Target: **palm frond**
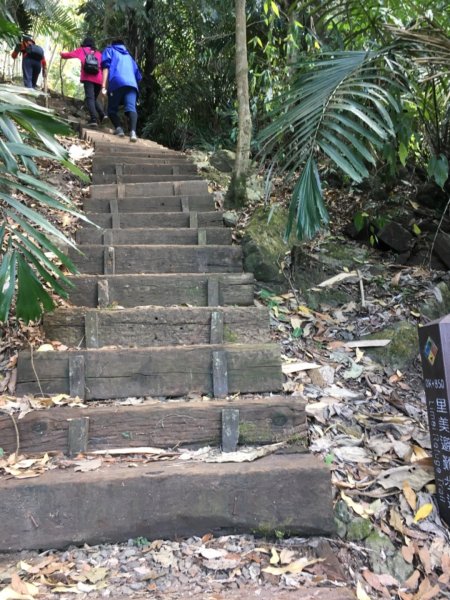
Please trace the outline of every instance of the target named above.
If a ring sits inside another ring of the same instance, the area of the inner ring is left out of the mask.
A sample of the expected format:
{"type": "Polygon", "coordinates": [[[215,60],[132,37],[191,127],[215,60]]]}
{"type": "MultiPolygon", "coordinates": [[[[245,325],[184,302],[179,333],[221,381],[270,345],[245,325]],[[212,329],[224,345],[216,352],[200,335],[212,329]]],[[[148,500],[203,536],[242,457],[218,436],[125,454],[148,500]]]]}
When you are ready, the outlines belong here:
{"type": "Polygon", "coordinates": [[[321,150],[332,162],[350,178],[358,182],[368,176],[367,163],[374,163],[374,152],[390,137],[394,136],[394,127],[390,112],[400,110],[393,90],[401,88],[401,83],[394,74],[386,69],[382,55],[368,52],[341,52],[332,54],[324,53],[319,59],[303,61],[300,66],[302,73],[292,85],[290,90],[279,99],[273,112],[271,124],[262,131],[259,137],[265,156],[270,156],[272,163],[277,164],[279,173],[292,177],[299,169],[303,170],[292,195],[288,232],[292,226],[291,220],[295,215],[297,223],[297,234],[300,238],[313,236],[325,220],[326,215],[319,184],[314,183],[319,176],[314,157],[321,150]],[[387,80],[391,89],[384,85],[387,80]]]}
{"type": "Polygon", "coordinates": [[[67,295],[67,288],[70,284],[60,265],[70,272],[75,272],[75,267],[68,257],[58,249],[53,240],[57,240],[66,245],[74,246],[74,242],[66,236],[42,214],[42,208],[50,208],[84,218],[77,210],[69,198],[40,178],[38,165],[33,161],[40,158],[53,159],[68,167],[77,174],[87,177],[68,160],[67,152],[53,136],[57,133],[65,133],[69,131],[66,125],[57,119],[48,111],[35,105],[32,100],[34,94],[19,87],[0,85],[0,220],[2,224],[0,231],[0,321],[7,320],[16,292],[16,316],[26,321],[38,318],[44,310],[50,310],[54,304],[50,291],[62,297],[67,295]]]}

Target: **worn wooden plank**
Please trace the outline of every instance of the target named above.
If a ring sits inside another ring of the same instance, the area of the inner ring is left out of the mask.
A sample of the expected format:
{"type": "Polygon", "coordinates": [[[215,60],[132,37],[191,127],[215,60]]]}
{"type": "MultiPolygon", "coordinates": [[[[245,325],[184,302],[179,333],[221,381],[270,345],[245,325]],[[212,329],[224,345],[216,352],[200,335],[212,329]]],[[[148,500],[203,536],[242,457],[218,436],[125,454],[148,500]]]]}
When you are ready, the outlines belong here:
{"type": "Polygon", "coordinates": [[[68,456],[72,457],[87,450],[88,446],[89,430],[89,417],[85,416],[70,418],[67,421],[68,425],[67,452],[68,456]]]}
{"type": "Polygon", "coordinates": [[[67,382],[68,386],[67,388],[70,396],[84,399],[86,392],[86,371],[85,356],[82,354],[69,353],[67,357],[68,380],[67,382]]]}
{"type": "Polygon", "coordinates": [[[213,394],[215,398],[223,398],[227,396],[229,392],[228,379],[228,366],[227,355],[224,350],[217,350],[212,353],[212,367],[213,389],[213,394]]]}
{"type": "Polygon", "coordinates": [[[69,277],[75,287],[70,292],[70,300],[74,305],[92,307],[113,305],[117,304],[126,307],[150,305],[169,306],[177,304],[188,304],[192,306],[209,306],[228,305],[246,306],[253,305],[254,295],[254,277],[251,273],[231,274],[216,274],[191,273],[187,274],[144,274],[107,276],[89,275],[81,275],[69,277]],[[217,291],[217,295],[211,293],[213,289],[217,291]]]}
{"type": "MultiPolygon", "coordinates": [[[[123,213],[145,213],[158,212],[177,213],[182,212],[181,198],[186,197],[189,201],[190,210],[203,211],[211,212],[215,209],[214,198],[209,194],[199,194],[190,196],[159,196],[125,197],[119,198],[118,208],[122,218],[123,213]]],[[[110,212],[110,201],[108,197],[103,198],[86,198],[84,201],[84,210],[88,213],[93,213],[110,212]]],[[[119,193],[120,186],[117,186],[116,192],[119,193]]]]}
{"type": "Polygon", "coordinates": [[[235,452],[237,449],[239,438],[239,423],[240,413],[238,409],[226,407],[226,408],[222,409],[222,437],[221,444],[223,452],[235,452]]]}
{"type": "MultiPolygon", "coordinates": [[[[208,193],[208,182],[202,179],[202,180],[185,181],[169,182],[129,183],[125,184],[125,197],[140,197],[186,195],[200,195],[208,193]]],[[[100,185],[91,185],[90,190],[91,198],[110,198],[115,194],[116,188],[116,184],[104,184],[100,185]]]]}
{"type": "Polygon", "coordinates": [[[333,535],[334,525],[329,468],[319,459],[305,454],[271,455],[255,462],[216,464],[181,461],[148,464],[128,470],[119,464],[86,473],[52,470],[35,479],[3,479],[0,483],[0,520],[2,524],[0,551],[31,549],[63,548],[71,544],[94,544],[124,541],[142,536],[152,539],[180,538],[195,535],[261,531],[267,534],[279,531],[292,535],[333,535]]]}
{"type": "Polygon", "coordinates": [[[151,173],[129,174],[125,174],[120,177],[114,174],[103,174],[97,173],[93,175],[92,181],[93,185],[115,184],[120,182],[126,184],[151,183],[152,182],[169,182],[178,181],[203,180],[203,178],[195,173],[186,172],[178,175],[170,174],[155,174],[151,173]]]}
{"type": "Polygon", "coordinates": [[[207,297],[207,306],[217,306],[221,304],[221,291],[222,293],[221,283],[218,277],[212,277],[208,280],[207,297]]]}
{"type": "MultiPolygon", "coordinates": [[[[223,346],[209,345],[170,347],[85,350],[85,398],[99,400],[137,396],[180,396],[190,393],[212,394],[214,390],[211,372],[214,352],[226,351],[228,393],[280,391],[282,384],[279,346],[274,344],[236,344],[223,346]]],[[[19,353],[16,390],[18,395],[45,393],[69,393],[69,352],[57,352],[35,353],[32,361],[28,352],[19,353]]]]}
{"type": "Polygon", "coordinates": [[[264,307],[222,307],[220,312],[213,308],[169,307],[165,308],[156,306],[117,310],[109,309],[63,308],[44,315],[44,328],[47,338],[51,340],[58,340],[69,347],[96,348],[103,346],[152,346],[202,344],[245,343],[269,341],[269,311],[264,307]]]}
{"type": "Polygon", "coordinates": [[[106,307],[110,304],[109,285],[109,279],[98,279],[95,283],[95,287],[94,306],[106,307]]]}
{"type": "MultiPolygon", "coordinates": [[[[178,230],[174,228],[150,228],[116,229],[105,229],[85,228],[77,232],[76,239],[78,244],[128,245],[165,245],[169,244],[174,245],[197,245],[200,232],[204,232],[204,245],[230,245],[232,242],[231,230],[227,228],[217,228],[191,229],[186,228],[178,230]]],[[[136,220],[137,225],[140,223],[136,220]]]]}
{"type": "Polygon", "coordinates": [[[213,238],[210,233],[209,236],[208,236],[207,230],[203,228],[201,228],[197,230],[197,242],[199,246],[205,245],[213,242],[213,238]],[[208,243],[208,238],[209,237],[209,241],[208,243]]]}
{"type": "MultiPolygon", "coordinates": [[[[224,310],[218,311],[214,309],[211,313],[210,324],[210,344],[221,344],[224,342],[225,320],[225,314],[224,310]]],[[[243,329],[241,342],[243,342],[248,334],[253,335],[253,331],[251,334],[252,326],[246,327],[243,329]]],[[[230,328],[227,322],[227,341],[231,342],[235,334],[233,332],[233,327],[230,328]]],[[[252,317],[256,315],[257,308],[255,306],[250,309],[252,317]]],[[[263,316],[264,322],[268,323],[266,315],[263,316]]],[[[264,341],[266,341],[266,334],[264,334],[264,341]]],[[[224,309],[227,311],[231,309],[224,309]]],[[[241,308],[236,310],[242,310],[241,308]]]]}
{"type": "Polygon", "coordinates": [[[115,161],[119,162],[123,162],[124,159],[166,159],[179,159],[184,156],[180,153],[172,151],[155,149],[141,149],[117,148],[113,145],[107,144],[100,147],[96,147],[96,158],[102,158],[102,156],[108,157],[111,162],[115,161]]]}
{"type": "Polygon", "coordinates": [[[107,247],[100,245],[91,245],[85,244],[82,256],[74,249],[69,249],[69,256],[80,272],[94,274],[159,273],[232,272],[237,273],[242,271],[242,250],[240,246],[220,246],[210,245],[206,246],[164,245],[159,246],[141,245],[107,247]]]}
{"type": "MultiPolygon", "coordinates": [[[[91,260],[95,265],[95,273],[100,273],[113,275],[116,271],[116,249],[112,246],[101,246],[101,256],[103,259],[103,268],[99,268],[99,252],[96,257],[83,255],[83,259],[79,259],[83,265],[87,265],[91,263],[91,260]]],[[[88,252],[92,250],[92,246],[87,246],[87,250],[88,252]]],[[[72,254],[75,255],[75,252],[72,254]]]]}
{"type": "MultiPolygon", "coordinates": [[[[214,211],[205,211],[186,214],[181,212],[152,212],[144,213],[122,212],[120,215],[120,223],[119,227],[113,227],[124,229],[131,228],[135,228],[138,223],[140,228],[189,228],[192,214],[197,214],[197,227],[215,228],[224,227],[222,213],[214,211]]],[[[89,213],[88,216],[91,221],[103,228],[113,228],[111,215],[104,213],[89,213]]],[[[82,232],[94,226],[84,223],[82,232]]]]}
{"type": "Polygon", "coordinates": [[[109,202],[109,207],[111,215],[111,227],[115,229],[119,229],[121,226],[120,222],[120,218],[118,206],[118,201],[119,195],[116,196],[118,197],[113,197],[109,202]]]}
{"type": "Polygon", "coordinates": [[[199,219],[198,212],[196,211],[191,211],[189,215],[189,228],[194,229],[198,229],[199,225],[199,219]]]}
{"type": "Polygon", "coordinates": [[[84,327],[84,337],[82,323],[80,323],[81,327],[74,330],[74,326],[79,320],[80,315],[72,314],[68,320],[66,317],[67,330],[63,331],[57,327],[52,327],[52,323],[50,320],[50,327],[46,326],[46,333],[49,339],[66,339],[71,341],[67,345],[72,346],[92,348],[97,348],[101,345],[106,345],[103,341],[100,343],[100,337],[99,316],[100,312],[95,310],[91,310],[84,313],[84,327]],[[76,341],[78,338],[78,344],[76,341]]]}
{"type": "MultiPolygon", "coordinates": [[[[140,175],[144,174],[161,175],[197,174],[198,170],[195,164],[185,160],[180,160],[163,163],[159,162],[140,162],[136,163],[132,160],[128,162],[121,162],[123,176],[132,175],[140,175]]],[[[115,175],[114,163],[104,161],[103,164],[94,158],[93,165],[93,177],[115,175]]]]}
{"type": "MultiPolygon", "coordinates": [[[[208,445],[220,445],[222,432],[221,417],[223,409],[232,408],[240,411],[240,430],[239,443],[244,444],[264,444],[307,437],[307,426],[304,400],[298,397],[270,396],[262,398],[243,399],[239,397],[231,401],[196,401],[162,402],[139,406],[99,405],[95,403],[88,408],[55,407],[48,410],[32,411],[17,421],[22,453],[63,452],[67,451],[68,420],[89,417],[89,428],[88,449],[92,451],[113,448],[151,446],[164,448],[185,445],[197,447],[208,445]]],[[[15,452],[16,434],[14,426],[9,416],[0,414],[0,438],[5,452],[15,452]]]]}

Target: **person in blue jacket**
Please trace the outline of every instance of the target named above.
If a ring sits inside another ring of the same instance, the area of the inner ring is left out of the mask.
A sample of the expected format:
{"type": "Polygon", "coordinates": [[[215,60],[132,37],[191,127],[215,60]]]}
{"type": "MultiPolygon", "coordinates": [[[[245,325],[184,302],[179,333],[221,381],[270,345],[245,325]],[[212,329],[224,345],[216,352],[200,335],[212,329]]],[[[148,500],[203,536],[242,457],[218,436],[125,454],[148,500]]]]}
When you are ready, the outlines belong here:
{"type": "Polygon", "coordinates": [[[103,75],[102,88],[102,94],[108,94],[108,115],[115,128],[115,134],[123,138],[125,134],[119,115],[119,107],[123,104],[125,115],[128,117],[131,143],[137,141],[136,129],[138,116],[136,106],[138,94],[138,86],[142,76],[136,63],[121,39],[116,39],[107,47],[103,50],[101,65],[103,75]]]}

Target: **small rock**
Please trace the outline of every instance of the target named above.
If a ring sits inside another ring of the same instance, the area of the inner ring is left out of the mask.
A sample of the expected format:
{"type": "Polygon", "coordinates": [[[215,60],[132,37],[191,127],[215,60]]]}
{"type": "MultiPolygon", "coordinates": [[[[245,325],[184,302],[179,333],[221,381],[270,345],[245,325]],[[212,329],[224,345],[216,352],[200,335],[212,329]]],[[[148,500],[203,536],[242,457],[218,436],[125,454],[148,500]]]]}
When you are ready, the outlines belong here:
{"type": "Polygon", "coordinates": [[[229,150],[221,149],[212,154],[210,158],[210,164],[218,170],[225,173],[231,173],[233,170],[234,164],[236,157],[235,153],[229,150]]]}
{"type": "Polygon", "coordinates": [[[223,218],[224,225],[227,227],[234,227],[237,225],[238,219],[238,214],[234,211],[225,211],[222,216],[223,218]]]}
{"type": "Polygon", "coordinates": [[[347,526],[347,539],[351,541],[360,541],[368,537],[373,529],[373,527],[370,521],[361,517],[357,517],[352,520],[347,526]]]}
{"type": "Polygon", "coordinates": [[[352,519],[353,518],[346,503],[342,500],[340,500],[336,503],[334,511],[335,513],[335,517],[341,521],[345,524],[349,523],[352,519]]]}
{"type": "Polygon", "coordinates": [[[135,583],[131,583],[129,587],[134,591],[138,591],[142,590],[145,586],[145,583],[139,582],[133,582],[135,583]]]}
{"type": "Polygon", "coordinates": [[[398,253],[404,253],[410,248],[413,238],[412,234],[398,223],[392,221],[387,223],[377,234],[378,239],[391,249],[398,253]]]}
{"type": "Polygon", "coordinates": [[[315,369],[307,371],[312,383],[318,387],[323,388],[328,386],[333,385],[334,381],[335,369],[328,365],[315,369]]]}
{"type": "Polygon", "coordinates": [[[346,525],[343,521],[336,517],[335,516],[334,520],[336,527],[336,533],[339,538],[344,539],[345,539],[347,531],[347,529],[346,525]]]}

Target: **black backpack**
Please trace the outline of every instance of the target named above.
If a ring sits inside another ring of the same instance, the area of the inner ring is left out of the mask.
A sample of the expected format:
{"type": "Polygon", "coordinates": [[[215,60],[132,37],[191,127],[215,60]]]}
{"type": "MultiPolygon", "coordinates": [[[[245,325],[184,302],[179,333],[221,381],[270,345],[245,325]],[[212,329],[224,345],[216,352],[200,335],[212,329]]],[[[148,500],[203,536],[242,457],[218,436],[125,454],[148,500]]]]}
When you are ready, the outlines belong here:
{"type": "Polygon", "coordinates": [[[37,60],[41,61],[44,57],[44,52],[43,48],[35,44],[28,44],[25,50],[26,56],[35,60],[37,60]]]}
{"type": "Polygon", "coordinates": [[[85,61],[83,67],[85,73],[94,75],[98,74],[100,69],[99,62],[93,51],[87,54],[83,47],[83,51],[85,55],[85,61]]]}

